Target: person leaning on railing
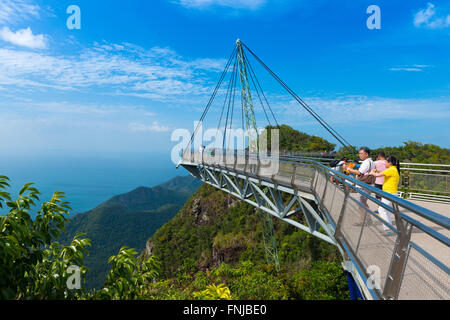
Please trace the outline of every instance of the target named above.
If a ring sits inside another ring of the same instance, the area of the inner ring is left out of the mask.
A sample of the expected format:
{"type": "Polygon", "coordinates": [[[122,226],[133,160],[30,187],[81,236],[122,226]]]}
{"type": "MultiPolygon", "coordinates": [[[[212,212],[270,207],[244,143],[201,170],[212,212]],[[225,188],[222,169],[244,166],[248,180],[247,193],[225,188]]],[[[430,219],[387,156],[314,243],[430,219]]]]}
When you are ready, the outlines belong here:
{"type": "MultiPolygon", "coordinates": [[[[375,168],[369,173],[376,177],[384,177],[384,181],[383,183],[382,190],[395,196],[397,196],[398,192],[399,177],[400,165],[398,159],[393,156],[389,156],[386,160],[386,165],[387,169],[379,173],[375,168]]],[[[392,224],[391,212],[379,205],[378,212],[382,219],[386,221],[390,224],[392,224]]],[[[393,235],[389,228],[383,223],[383,232],[385,236],[393,235]]],[[[392,206],[392,202],[382,197],[382,202],[388,206],[392,206]]]]}
{"type": "MultiPolygon", "coordinates": [[[[362,162],[358,170],[349,168],[348,165],[344,165],[343,169],[355,175],[358,180],[365,183],[371,184],[374,182],[366,182],[366,178],[370,177],[369,176],[369,172],[374,168],[374,163],[370,157],[370,149],[367,147],[360,147],[358,154],[362,162]]],[[[359,201],[367,208],[369,208],[368,203],[368,199],[363,194],[359,193],[359,201]]],[[[364,220],[365,210],[363,207],[359,207],[359,211],[361,219],[361,223],[355,223],[354,226],[361,226],[364,220]]],[[[373,223],[369,215],[366,220],[367,225],[371,225],[373,223]]],[[[356,188],[362,188],[357,185],[356,188]]]]}
{"type": "MultiPolygon", "coordinates": [[[[386,170],[386,157],[384,153],[382,151],[378,153],[377,159],[374,163],[375,168],[377,172],[381,172],[385,170],[386,170]]],[[[374,186],[379,189],[382,190],[382,186],[384,182],[384,176],[383,176],[376,177],[376,178],[374,186]]],[[[376,194],[376,199],[381,200],[381,197],[377,195],[376,194]]]]}

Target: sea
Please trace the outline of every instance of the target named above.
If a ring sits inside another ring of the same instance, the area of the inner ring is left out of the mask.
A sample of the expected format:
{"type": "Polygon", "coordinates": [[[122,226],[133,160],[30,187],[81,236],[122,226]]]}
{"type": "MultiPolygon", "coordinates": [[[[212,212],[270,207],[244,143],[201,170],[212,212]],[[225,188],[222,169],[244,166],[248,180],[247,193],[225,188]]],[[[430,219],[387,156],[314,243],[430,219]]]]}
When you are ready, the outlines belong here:
{"type": "MultiPolygon", "coordinates": [[[[73,154],[56,153],[52,154],[26,155],[9,155],[5,154],[0,156],[0,174],[9,177],[11,186],[7,191],[11,193],[13,199],[17,199],[19,191],[25,183],[33,182],[35,187],[41,192],[39,207],[41,202],[50,200],[54,191],[63,191],[72,208],[69,217],[81,212],[85,212],[97,206],[115,195],[129,192],[140,186],[152,187],[162,183],[176,176],[184,176],[188,175],[187,171],[181,167],[176,170],[176,165],[171,161],[169,153],[129,153],[111,154],[79,153],[73,154]]],[[[0,209],[0,214],[6,214],[5,208],[0,209]]],[[[33,219],[36,214],[31,213],[33,219]]]]}

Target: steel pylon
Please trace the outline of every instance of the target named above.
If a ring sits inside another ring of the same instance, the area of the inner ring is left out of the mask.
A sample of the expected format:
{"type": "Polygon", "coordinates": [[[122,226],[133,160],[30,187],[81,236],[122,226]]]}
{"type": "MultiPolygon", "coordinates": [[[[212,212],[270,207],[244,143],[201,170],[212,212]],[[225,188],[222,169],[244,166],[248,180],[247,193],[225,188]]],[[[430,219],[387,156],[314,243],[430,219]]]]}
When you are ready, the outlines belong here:
{"type": "MultiPolygon", "coordinates": [[[[245,118],[249,140],[249,152],[259,152],[258,134],[255,117],[250,85],[248,80],[246,63],[241,41],[238,39],[236,42],[237,55],[241,89],[241,95],[242,107],[244,111],[245,118]]],[[[279,261],[272,216],[268,213],[262,211],[258,209],[258,213],[261,218],[263,239],[267,263],[275,265],[276,269],[279,270],[279,261]]]]}

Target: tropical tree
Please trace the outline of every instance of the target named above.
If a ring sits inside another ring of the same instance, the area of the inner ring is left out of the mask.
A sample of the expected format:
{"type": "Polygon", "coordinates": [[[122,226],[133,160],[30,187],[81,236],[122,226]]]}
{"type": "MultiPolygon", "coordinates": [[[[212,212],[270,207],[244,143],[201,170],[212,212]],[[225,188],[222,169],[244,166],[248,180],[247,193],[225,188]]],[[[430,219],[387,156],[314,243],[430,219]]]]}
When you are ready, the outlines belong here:
{"type": "Polygon", "coordinates": [[[65,197],[63,192],[55,192],[49,202],[43,202],[33,221],[31,213],[36,205],[35,201],[39,201],[40,192],[31,183],[27,183],[20,189],[18,199],[13,201],[10,193],[6,191],[9,186],[9,179],[5,176],[0,176],[0,208],[6,210],[6,214],[0,211],[0,299],[63,299],[83,295],[83,289],[69,289],[67,282],[72,274],[68,267],[75,266],[79,267],[79,275],[82,279],[87,270],[82,265],[84,255],[87,251],[86,247],[90,245],[90,240],[80,238],[81,235],[76,235],[70,245],[64,246],[54,241],[64,229],[64,224],[71,209],[68,202],[62,201],[65,197]]]}
{"type": "Polygon", "coordinates": [[[136,250],[127,246],[123,246],[117,255],[109,258],[108,263],[111,263],[111,269],[108,275],[105,284],[102,289],[95,293],[91,298],[98,299],[104,299],[117,300],[124,299],[129,300],[144,299],[147,295],[148,284],[152,282],[158,276],[159,272],[160,264],[154,256],[150,256],[143,261],[139,261],[136,250]]]}

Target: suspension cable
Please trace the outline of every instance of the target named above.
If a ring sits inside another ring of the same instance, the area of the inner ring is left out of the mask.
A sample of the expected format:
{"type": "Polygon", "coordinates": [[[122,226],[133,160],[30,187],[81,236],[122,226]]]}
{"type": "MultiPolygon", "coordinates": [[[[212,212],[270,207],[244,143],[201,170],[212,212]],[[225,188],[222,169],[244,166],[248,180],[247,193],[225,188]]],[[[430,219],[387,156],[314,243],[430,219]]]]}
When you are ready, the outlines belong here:
{"type": "Polygon", "coordinates": [[[196,134],[206,115],[209,110],[216,95],[220,86],[221,86],[223,80],[228,71],[231,62],[236,55],[237,51],[236,47],[234,47],[232,52],[223,71],[219,80],[210,98],[206,107],[203,112],[199,122],[194,130],[194,131],[183,153],[187,151],[189,149],[188,147],[192,148],[193,145],[191,145],[196,134]]]}
{"type": "MultiPolygon", "coordinates": [[[[250,71],[249,73],[251,82],[252,82],[258,97],[267,120],[269,124],[270,127],[271,125],[271,123],[266,111],[260,95],[259,92],[258,88],[255,83],[255,81],[253,78],[252,72],[250,71]]],[[[247,66],[250,66],[249,63],[248,59],[246,57],[244,52],[244,61],[247,66]]]]}
{"type": "Polygon", "coordinates": [[[311,108],[293,91],[264,63],[256,54],[243,43],[243,45],[255,58],[274,78],[276,80],[290,93],[293,98],[299,102],[302,107],[310,113],[326,130],[349,151],[353,153],[357,153],[351,144],[347,142],[345,138],[344,138],[335,130],[322,118],[311,108]]]}
{"type": "MultiPolygon", "coordinates": [[[[217,139],[220,128],[221,123],[223,116],[225,107],[227,103],[228,98],[229,94],[231,98],[231,91],[230,89],[232,82],[230,78],[227,89],[220,117],[219,122],[216,133],[215,141],[214,142],[214,146],[216,146],[217,139]]],[[[237,61],[237,59],[234,60],[234,65],[233,69],[234,71],[237,61]]],[[[228,111],[227,113],[227,118],[228,116],[228,111]]],[[[229,111],[229,108],[228,109],[229,111]]]]}
{"type": "MultiPolygon", "coordinates": [[[[236,68],[234,77],[233,92],[232,109],[231,113],[230,128],[230,132],[232,129],[233,119],[234,109],[235,101],[236,87],[237,77],[238,75],[237,68],[236,68]]],[[[228,144],[229,147],[230,145],[231,135],[229,135],[228,144]]]]}
{"type": "MultiPolygon", "coordinates": [[[[229,89],[230,89],[229,95],[227,112],[225,125],[224,129],[224,133],[222,147],[223,151],[225,148],[226,136],[228,123],[230,107],[231,105],[233,88],[235,72],[236,68],[237,60],[236,58],[233,67],[233,69],[230,81],[229,89]]],[[[227,94],[228,96],[228,91],[227,94]]]]}
{"type": "MultiPolygon", "coordinates": [[[[243,50],[244,56],[250,68],[250,74],[253,74],[254,78],[265,101],[278,128],[280,128],[279,124],[266,97],[258,79],[248,58],[245,52],[243,50]]],[[[270,120],[269,123],[270,125],[270,120]]]]}

